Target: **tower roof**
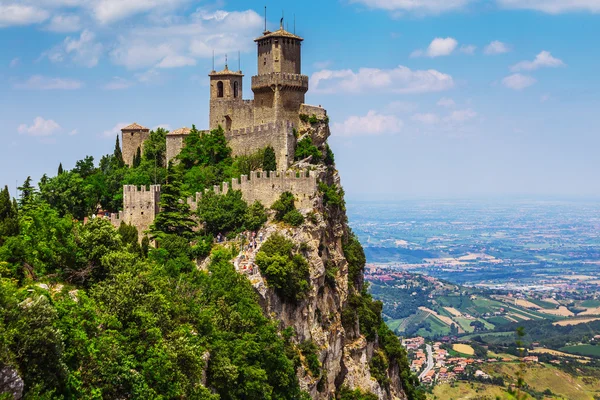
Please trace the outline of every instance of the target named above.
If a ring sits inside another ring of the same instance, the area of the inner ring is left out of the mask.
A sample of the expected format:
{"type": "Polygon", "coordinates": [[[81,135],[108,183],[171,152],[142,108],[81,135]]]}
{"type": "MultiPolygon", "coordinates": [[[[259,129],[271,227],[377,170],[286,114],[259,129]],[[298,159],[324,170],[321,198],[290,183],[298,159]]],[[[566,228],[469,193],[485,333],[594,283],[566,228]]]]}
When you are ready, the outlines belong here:
{"type": "Polygon", "coordinates": [[[233,71],[229,70],[227,65],[225,65],[225,68],[221,71],[213,71],[208,75],[211,76],[239,76],[243,77],[244,76],[241,71],[233,71]]]}
{"type": "Polygon", "coordinates": [[[186,127],[182,127],[184,128],[177,129],[168,133],[168,135],[186,135],[190,133],[191,131],[191,129],[186,127]]]}
{"type": "Polygon", "coordinates": [[[144,127],[134,122],[134,123],[125,127],[121,129],[122,131],[131,130],[149,130],[149,128],[144,127]]]}
{"type": "Polygon", "coordinates": [[[274,32],[266,31],[262,34],[264,35],[254,40],[256,42],[263,40],[263,39],[280,37],[285,38],[294,39],[300,41],[301,41],[305,40],[301,37],[286,31],[282,28],[274,32]]]}

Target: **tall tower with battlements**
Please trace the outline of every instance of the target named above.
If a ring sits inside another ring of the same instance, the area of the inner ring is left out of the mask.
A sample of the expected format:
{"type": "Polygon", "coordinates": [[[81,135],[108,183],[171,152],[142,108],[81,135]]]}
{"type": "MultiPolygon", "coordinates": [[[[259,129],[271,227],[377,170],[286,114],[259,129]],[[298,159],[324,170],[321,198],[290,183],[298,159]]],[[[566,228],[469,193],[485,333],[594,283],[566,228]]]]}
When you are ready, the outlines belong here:
{"type": "Polygon", "coordinates": [[[231,71],[226,64],[222,71],[213,71],[209,74],[210,80],[210,105],[209,118],[211,130],[221,125],[225,131],[230,131],[236,129],[244,128],[253,124],[252,109],[251,105],[244,102],[242,97],[243,91],[242,89],[243,75],[241,71],[231,71]]]}
{"type": "Polygon", "coordinates": [[[255,40],[258,50],[258,75],[252,77],[252,90],[254,94],[254,121],[256,125],[279,121],[289,121],[297,125],[299,118],[299,110],[305,99],[305,95],[308,90],[308,77],[301,74],[301,52],[302,38],[286,31],[282,27],[276,32],[265,31],[263,35],[255,40]]]}
{"type": "Polygon", "coordinates": [[[121,129],[122,135],[122,151],[123,159],[126,165],[131,166],[133,165],[133,159],[139,147],[141,153],[143,153],[143,145],[150,135],[150,130],[136,123],[134,123],[121,129]]]}

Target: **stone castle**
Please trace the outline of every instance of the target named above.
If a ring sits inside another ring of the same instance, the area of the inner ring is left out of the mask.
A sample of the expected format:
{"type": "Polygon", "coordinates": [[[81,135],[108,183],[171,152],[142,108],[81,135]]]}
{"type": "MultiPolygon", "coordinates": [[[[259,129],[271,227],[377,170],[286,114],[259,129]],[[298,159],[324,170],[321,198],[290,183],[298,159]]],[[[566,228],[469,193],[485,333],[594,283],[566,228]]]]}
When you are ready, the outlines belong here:
{"type": "MultiPolygon", "coordinates": [[[[306,171],[299,173],[288,171],[294,160],[296,141],[295,131],[302,124],[301,115],[313,116],[320,120],[327,120],[327,111],[320,107],[305,104],[305,95],[309,88],[309,77],[301,74],[301,52],[302,38],[284,30],[282,24],[279,30],[272,32],[266,30],[261,37],[255,39],[258,52],[258,74],[251,79],[251,88],[254,94],[254,100],[243,100],[243,71],[230,71],[227,64],[222,71],[213,71],[209,74],[210,89],[209,131],[222,126],[233,156],[250,154],[270,146],[275,150],[278,173],[264,174],[256,171],[238,180],[215,187],[215,191],[223,193],[230,189],[242,191],[244,199],[250,203],[258,200],[267,208],[286,190],[295,194],[298,208],[310,208],[317,191],[317,180],[315,175],[306,171]]],[[[137,227],[140,233],[148,229],[159,211],[160,185],[153,185],[149,189],[126,185],[123,194],[123,211],[110,217],[116,227],[123,221],[137,227]]],[[[149,137],[151,130],[135,123],[122,129],[122,152],[125,163],[131,166],[138,151],[143,152],[144,143],[149,137]]],[[[180,153],[190,129],[185,127],[168,133],[166,139],[166,159],[167,163],[180,153]]],[[[187,199],[193,210],[201,194],[197,194],[195,198],[187,199]]]]}

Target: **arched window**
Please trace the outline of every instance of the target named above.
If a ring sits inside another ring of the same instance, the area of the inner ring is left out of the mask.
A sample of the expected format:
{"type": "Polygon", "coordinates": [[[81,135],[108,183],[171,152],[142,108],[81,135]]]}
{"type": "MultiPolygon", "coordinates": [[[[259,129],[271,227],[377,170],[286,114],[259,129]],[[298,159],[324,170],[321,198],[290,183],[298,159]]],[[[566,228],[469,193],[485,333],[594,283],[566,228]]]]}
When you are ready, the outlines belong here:
{"type": "Polygon", "coordinates": [[[224,95],[224,86],[222,81],[219,81],[217,84],[217,97],[222,98],[224,95]]]}
{"type": "Polygon", "coordinates": [[[239,88],[238,86],[238,82],[236,81],[234,81],[233,86],[233,97],[236,98],[238,97],[239,88]]]}

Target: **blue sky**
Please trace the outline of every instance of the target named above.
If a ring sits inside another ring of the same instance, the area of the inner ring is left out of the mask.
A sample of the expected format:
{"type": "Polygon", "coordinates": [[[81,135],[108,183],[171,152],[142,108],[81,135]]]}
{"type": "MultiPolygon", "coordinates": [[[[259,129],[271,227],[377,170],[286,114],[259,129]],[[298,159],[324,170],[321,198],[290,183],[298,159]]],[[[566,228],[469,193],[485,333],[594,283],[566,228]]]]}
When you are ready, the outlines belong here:
{"type": "Polygon", "coordinates": [[[228,53],[230,66],[237,67],[239,50],[245,79],[245,97],[250,97],[249,78],[256,73],[256,55],[253,41],[263,30],[263,6],[267,4],[269,29],[277,28],[283,9],[290,31],[296,18],[296,33],[304,37],[303,72],[311,78],[307,103],[327,107],[332,123],[331,143],[347,194],[352,198],[469,197],[599,197],[600,150],[600,50],[600,0],[333,0],[328,2],[143,0],[0,0],[0,123],[2,134],[0,181],[13,188],[30,174],[36,181],[44,173],[54,174],[60,161],[67,169],[86,155],[100,156],[112,151],[119,127],[134,121],[149,127],[208,126],[208,77],[215,49],[218,70],[228,53]]]}

